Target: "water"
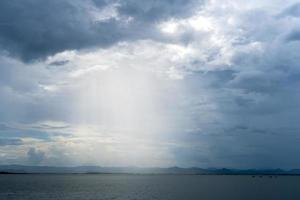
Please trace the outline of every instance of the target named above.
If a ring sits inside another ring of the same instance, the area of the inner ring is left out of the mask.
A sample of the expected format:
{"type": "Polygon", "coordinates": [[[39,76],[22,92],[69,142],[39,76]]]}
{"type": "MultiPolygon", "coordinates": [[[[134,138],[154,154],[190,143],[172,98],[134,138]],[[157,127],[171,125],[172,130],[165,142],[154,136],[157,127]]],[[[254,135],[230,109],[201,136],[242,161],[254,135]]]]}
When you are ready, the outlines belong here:
{"type": "Polygon", "coordinates": [[[88,175],[0,175],[0,199],[3,200],[136,200],[150,200],[154,199],[165,200],[245,200],[279,200],[300,199],[300,177],[296,176],[278,176],[277,178],[265,176],[261,178],[249,176],[221,176],[191,175],[96,175],[90,174],[88,175]]]}

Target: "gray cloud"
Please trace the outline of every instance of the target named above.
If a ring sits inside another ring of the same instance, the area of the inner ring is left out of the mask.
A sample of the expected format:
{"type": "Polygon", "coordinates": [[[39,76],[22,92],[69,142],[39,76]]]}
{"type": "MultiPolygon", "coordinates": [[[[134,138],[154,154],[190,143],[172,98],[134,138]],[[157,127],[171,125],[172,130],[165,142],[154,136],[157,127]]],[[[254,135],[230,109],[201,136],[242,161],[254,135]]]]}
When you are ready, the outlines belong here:
{"type": "Polygon", "coordinates": [[[20,122],[31,122],[47,120],[56,120],[61,119],[65,120],[71,111],[70,111],[73,101],[69,90],[67,89],[61,93],[59,92],[49,96],[49,93],[42,87],[45,85],[57,85],[59,80],[54,77],[63,76],[64,72],[56,69],[49,68],[49,66],[41,63],[30,65],[32,64],[27,65],[19,61],[2,56],[1,55],[0,62],[0,112],[5,114],[0,115],[1,122],[7,122],[11,121],[20,122]],[[57,107],[60,107],[61,112],[57,112],[57,107]],[[65,105],[65,101],[69,102],[69,106],[65,105]]]}
{"type": "Polygon", "coordinates": [[[27,153],[28,162],[31,164],[37,165],[41,163],[44,159],[45,160],[46,157],[45,152],[44,152],[40,150],[38,150],[34,148],[30,148],[27,153]]]}
{"type": "Polygon", "coordinates": [[[12,138],[0,138],[0,146],[16,145],[22,145],[23,143],[24,142],[20,139],[12,138]]]}
{"type": "Polygon", "coordinates": [[[279,16],[290,16],[299,17],[300,15],[300,3],[296,3],[292,5],[285,9],[279,16]]]}
{"type": "Polygon", "coordinates": [[[1,21],[0,28],[0,36],[1,46],[14,56],[18,56],[25,60],[42,57],[65,49],[69,49],[89,45],[95,40],[94,30],[92,28],[86,12],[80,1],[56,1],[42,1],[32,0],[24,2],[22,1],[15,0],[11,1],[1,1],[0,6],[1,7],[0,16],[1,21]]]}
{"type": "Polygon", "coordinates": [[[120,14],[128,16],[133,18],[138,21],[142,21],[143,23],[156,22],[170,18],[170,17],[175,18],[187,17],[193,15],[194,11],[198,10],[203,3],[202,1],[194,0],[166,0],[162,1],[158,0],[151,0],[144,2],[137,0],[127,0],[125,1],[120,1],[120,6],[118,9],[120,14]]]}
{"type": "Polygon", "coordinates": [[[42,59],[49,55],[66,50],[75,49],[80,49],[90,47],[105,47],[123,40],[133,40],[141,38],[154,37],[152,24],[170,17],[183,17],[193,9],[195,8],[196,0],[185,1],[179,0],[157,1],[156,0],[144,2],[138,1],[93,1],[87,1],[55,0],[51,1],[43,0],[33,0],[25,1],[14,0],[10,1],[0,1],[0,47],[7,51],[10,55],[18,57],[25,61],[37,59],[42,59]],[[94,19],[90,10],[91,7],[101,9],[114,3],[118,3],[117,11],[119,12],[121,19],[111,18],[101,21],[94,19]],[[133,17],[133,21],[127,23],[121,18],[126,17],[133,17]]]}
{"type": "Polygon", "coordinates": [[[286,39],[287,39],[288,42],[297,41],[299,41],[300,39],[300,30],[294,30],[292,31],[288,34],[286,39]]]}
{"type": "Polygon", "coordinates": [[[10,130],[9,129],[11,128],[6,125],[1,123],[0,126],[0,131],[10,130]]]}
{"type": "MultiPolygon", "coordinates": [[[[204,62],[192,62],[193,73],[185,79],[191,92],[187,95],[193,104],[189,104],[193,109],[186,109],[186,115],[192,123],[190,135],[186,135],[186,144],[197,147],[184,153],[195,158],[189,160],[197,160],[197,148],[210,153],[198,155],[200,160],[207,155],[211,159],[206,162],[212,165],[233,167],[240,163],[238,167],[245,167],[249,166],[264,167],[281,166],[286,168],[299,166],[299,162],[294,159],[299,151],[299,133],[300,127],[297,121],[300,112],[299,95],[299,66],[300,58],[299,53],[298,28],[300,24],[290,16],[297,17],[298,5],[293,5],[280,18],[261,9],[236,14],[235,30],[243,29],[240,34],[235,33],[231,36],[230,27],[223,26],[221,30],[227,34],[221,35],[227,38],[226,42],[230,41],[228,50],[233,49],[233,53],[229,64],[225,67],[221,65],[217,70],[209,68],[209,64],[204,62]],[[248,38],[241,43],[231,42],[232,37],[237,38],[248,38]],[[210,100],[203,104],[203,96],[210,100]],[[226,68],[231,70],[219,70],[226,68]]],[[[277,13],[283,13],[279,9],[277,13]]],[[[198,162],[203,163],[203,160],[198,162]]]]}

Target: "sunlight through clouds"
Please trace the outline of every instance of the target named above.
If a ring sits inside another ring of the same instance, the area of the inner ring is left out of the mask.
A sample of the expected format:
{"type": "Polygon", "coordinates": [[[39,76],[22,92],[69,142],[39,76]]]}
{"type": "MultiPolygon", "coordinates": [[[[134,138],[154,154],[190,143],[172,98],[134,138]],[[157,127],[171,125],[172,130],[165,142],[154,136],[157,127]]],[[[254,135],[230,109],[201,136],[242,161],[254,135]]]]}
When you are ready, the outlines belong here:
{"type": "Polygon", "coordinates": [[[133,0],[115,1],[89,0],[85,1],[55,0],[42,3],[38,1],[22,2],[12,0],[0,2],[0,56],[0,163],[45,165],[162,166],[238,167],[242,168],[275,166],[288,168],[299,165],[299,161],[294,159],[299,146],[296,139],[300,127],[297,122],[300,110],[299,80],[300,5],[295,1],[263,1],[169,0],[161,1],[151,0],[144,2],[133,0]],[[37,8],[33,13],[31,3],[37,8]],[[278,148],[286,145],[285,149],[278,148]]]}

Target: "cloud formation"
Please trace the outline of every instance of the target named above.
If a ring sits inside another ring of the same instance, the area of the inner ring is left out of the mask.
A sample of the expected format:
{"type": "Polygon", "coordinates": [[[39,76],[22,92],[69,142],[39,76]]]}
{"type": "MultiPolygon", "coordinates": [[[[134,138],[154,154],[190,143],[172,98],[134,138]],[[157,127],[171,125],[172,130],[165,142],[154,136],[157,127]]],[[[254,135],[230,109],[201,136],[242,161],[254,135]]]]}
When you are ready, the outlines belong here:
{"type": "Polygon", "coordinates": [[[13,145],[19,145],[23,144],[21,139],[0,139],[0,146],[13,145]]]}
{"type": "Polygon", "coordinates": [[[84,1],[57,0],[49,1],[45,0],[41,1],[36,0],[24,1],[13,0],[11,1],[2,1],[0,4],[0,44],[10,55],[18,57],[25,61],[29,61],[39,59],[43,59],[50,55],[67,50],[80,49],[91,47],[106,47],[120,41],[141,39],[147,37],[154,37],[155,31],[153,25],[159,21],[173,17],[183,17],[189,14],[200,2],[194,0],[184,1],[178,0],[158,1],[154,0],[143,2],[133,0],[123,1],[94,1],[90,0],[84,1]]]}
{"type": "Polygon", "coordinates": [[[29,163],[35,165],[40,164],[45,158],[45,153],[39,150],[37,150],[34,148],[30,148],[28,152],[27,153],[29,163]]]}
{"type": "Polygon", "coordinates": [[[0,44],[1,48],[0,67],[0,134],[3,139],[0,143],[1,163],[25,163],[29,161],[34,164],[67,165],[95,164],[100,165],[125,165],[131,164],[141,166],[184,166],[261,168],[272,167],[297,168],[300,164],[297,158],[300,127],[297,122],[300,113],[299,72],[299,3],[290,0],[285,3],[281,1],[211,1],[153,0],[144,2],[132,0],[120,1],[89,0],[85,1],[21,1],[13,0],[0,2],[0,44]]]}

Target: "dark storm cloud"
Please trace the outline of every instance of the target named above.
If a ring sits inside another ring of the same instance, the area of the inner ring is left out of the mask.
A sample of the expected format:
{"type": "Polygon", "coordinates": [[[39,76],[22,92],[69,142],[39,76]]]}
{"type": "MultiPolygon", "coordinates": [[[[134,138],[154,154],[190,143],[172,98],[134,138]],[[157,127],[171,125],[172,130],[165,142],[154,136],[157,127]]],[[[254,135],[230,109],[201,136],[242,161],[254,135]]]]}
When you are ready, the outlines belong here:
{"type": "Polygon", "coordinates": [[[179,0],[157,1],[159,0],[143,1],[103,1],[97,0],[93,1],[50,0],[30,0],[26,1],[14,0],[0,2],[0,46],[11,55],[16,56],[26,61],[34,59],[44,58],[49,55],[69,49],[79,49],[98,46],[103,47],[108,46],[116,42],[127,39],[131,40],[141,38],[151,37],[153,30],[149,29],[153,23],[171,17],[181,17],[192,13],[189,11],[195,8],[196,1],[192,0],[188,1],[179,0]],[[90,7],[98,7],[100,10],[114,3],[118,3],[117,9],[121,17],[133,17],[132,22],[127,23],[123,20],[112,18],[102,21],[97,21],[91,16],[90,7]],[[141,24],[140,21],[148,23],[141,24]]]}
{"type": "MultiPolygon", "coordinates": [[[[28,60],[36,58],[42,58],[48,55],[68,49],[79,49],[88,46],[92,46],[96,43],[103,43],[105,44],[111,42],[111,34],[100,29],[97,34],[96,25],[91,20],[88,13],[88,10],[84,8],[84,1],[55,0],[51,1],[43,0],[33,0],[25,1],[14,0],[10,1],[0,1],[0,38],[1,46],[11,54],[15,56],[18,56],[25,60],[28,60]]],[[[103,27],[108,26],[104,22],[103,27]]],[[[113,22],[111,26],[114,26],[113,22]]]]}

